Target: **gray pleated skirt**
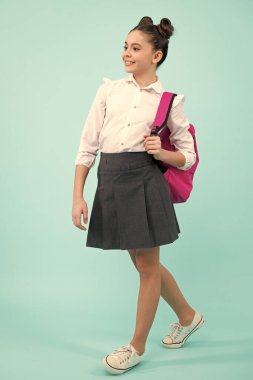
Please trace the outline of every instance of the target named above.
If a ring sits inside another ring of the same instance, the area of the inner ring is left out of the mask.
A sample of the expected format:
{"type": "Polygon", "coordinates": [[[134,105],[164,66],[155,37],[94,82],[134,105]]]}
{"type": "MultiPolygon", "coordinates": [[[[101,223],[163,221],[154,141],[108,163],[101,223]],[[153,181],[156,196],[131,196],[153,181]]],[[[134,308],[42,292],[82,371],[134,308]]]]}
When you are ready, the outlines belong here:
{"type": "Polygon", "coordinates": [[[149,248],[171,243],[179,237],[180,230],[173,204],[169,192],[168,185],[153,156],[145,151],[139,152],[100,153],[100,160],[97,171],[97,177],[98,181],[91,212],[89,217],[90,219],[87,234],[86,247],[100,248],[105,250],[112,249],[119,249],[123,250],[141,248],[149,248]]]}

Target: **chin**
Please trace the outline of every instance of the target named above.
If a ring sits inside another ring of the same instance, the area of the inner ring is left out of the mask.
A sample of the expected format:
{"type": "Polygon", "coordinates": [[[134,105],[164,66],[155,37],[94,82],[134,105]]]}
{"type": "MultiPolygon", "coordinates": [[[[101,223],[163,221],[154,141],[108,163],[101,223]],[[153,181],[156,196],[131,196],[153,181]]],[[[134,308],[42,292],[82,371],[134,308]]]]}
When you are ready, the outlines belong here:
{"type": "Polygon", "coordinates": [[[124,67],[124,70],[128,73],[133,73],[136,71],[134,70],[129,67],[124,67]]]}

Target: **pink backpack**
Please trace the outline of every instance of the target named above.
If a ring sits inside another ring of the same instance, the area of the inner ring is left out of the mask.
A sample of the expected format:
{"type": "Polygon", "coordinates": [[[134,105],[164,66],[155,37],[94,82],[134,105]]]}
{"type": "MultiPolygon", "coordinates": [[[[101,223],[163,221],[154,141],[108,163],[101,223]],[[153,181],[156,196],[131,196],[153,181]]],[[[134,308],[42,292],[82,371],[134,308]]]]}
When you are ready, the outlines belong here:
{"type": "MultiPolygon", "coordinates": [[[[162,161],[157,160],[158,165],[164,176],[164,177],[168,184],[169,190],[173,203],[181,203],[186,201],[189,197],[193,187],[193,177],[199,162],[199,158],[198,153],[195,135],[195,129],[193,125],[189,123],[189,129],[188,129],[192,136],[194,141],[194,147],[196,155],[196,160],[193,166],[187,170],[182,170],[162,161]]],[[[155,119],[151,131],[151,135],[157,135],[160,131],[159,136],[161,140],[162,148],[171,151],[175,151],[177,150],[174,145],[171,144],[169,138],[170,134],[170,130],[167,126],[167,122],[174,98],[177,94],[172,93],[168,92],[164,92],[162,95],[155,119]]]]}

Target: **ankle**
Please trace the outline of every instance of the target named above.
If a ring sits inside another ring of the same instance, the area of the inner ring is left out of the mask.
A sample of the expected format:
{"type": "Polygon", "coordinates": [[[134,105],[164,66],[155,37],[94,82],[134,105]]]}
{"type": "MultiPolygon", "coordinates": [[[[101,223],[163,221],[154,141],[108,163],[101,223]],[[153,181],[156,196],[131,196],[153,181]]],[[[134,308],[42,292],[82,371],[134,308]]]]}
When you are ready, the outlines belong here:
{"type": "Polygon", "coordinates": [[[193,308],[192,310],[188,312],[188,313],[181,316],[180,315],[179,321],[180,325],[185,327],[190,325],[192,322],[194,318],[195,314],[195,310],[193,308]]]}
{"type": "Polygon", "coordinates": [[[145,351],[145,347],[141,346],[141,345],[130,342],[130,343],[135,349],[138,354],[139,356],[140,354],[140,356],[144,354],[145,351]]]}

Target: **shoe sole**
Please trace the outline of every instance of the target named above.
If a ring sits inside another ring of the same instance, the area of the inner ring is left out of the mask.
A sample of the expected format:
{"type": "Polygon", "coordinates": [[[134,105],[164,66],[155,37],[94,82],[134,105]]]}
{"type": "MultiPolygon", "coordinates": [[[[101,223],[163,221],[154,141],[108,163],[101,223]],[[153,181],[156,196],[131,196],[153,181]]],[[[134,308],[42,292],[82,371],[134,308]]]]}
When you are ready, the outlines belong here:
{"type": "Polygon", "coordinates": [[[128,371],[138,365],[141,362],[136,363],[134,366],[124,369],[118,369],[109,365],[107,361],[107,357],[109,356],[107,356],[103,358],[103,362],[102,360],[104,366],[106,370],[112,374],[121,374],[127,371],[128,371]]]}
{"type": "Polygon", "coordinates": [[[171,349],[178,348],[179,348],[183,346],[186,341],[190,336],[192,334],[200,328],[201,328],[205,320],[203,316],[201,316],[201,320],[198,323],[183,340],[182,342],[169,344],[165,343],[162,339],[162,343],[164,347],[169,348],[173,348],[171,349]]]}

